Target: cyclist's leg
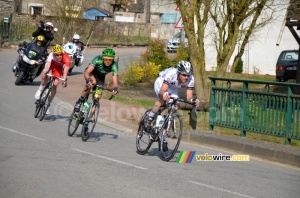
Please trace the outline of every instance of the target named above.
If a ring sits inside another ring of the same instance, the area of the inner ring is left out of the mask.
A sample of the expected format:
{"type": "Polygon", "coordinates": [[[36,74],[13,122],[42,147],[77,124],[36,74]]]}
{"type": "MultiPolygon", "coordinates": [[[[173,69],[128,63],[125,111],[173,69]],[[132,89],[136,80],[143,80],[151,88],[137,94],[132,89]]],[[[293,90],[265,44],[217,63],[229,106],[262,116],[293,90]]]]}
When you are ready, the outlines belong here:
{"type": "Polygon", "coordinates": [[[52,88],[51,93],[48,98],[48,103],[50,104],[53,100],[56,94],[58,83],[59,85],[60,80],[56,78],[55,78],[53,87],[52,88]]]}
{"type": "MultiPolygon", "coordinates": [[[[76,103],[74,108],[75,112],[78,112],[80,108],[82,103],[84,102],[87,95],[88,93],[89,95],[89,93],[92,88],[93,87],[90,87],[86,84],[84,87],[82,92],[76,103]]],[[[96,82],[96,80],[94,76],[90,76],[91,80],[92,78],[92,83],[95,84],[96,82]]]]}
{"type": "Polygon", "coordinates": [[[154,90],[156,94],[158,97],[158,101],[156,101],[154,105],[147,115],[145,119],[144,125],[145,125],[146,130],[150,130],[149,129],[156,113],[164,103],[164,100],[160,97],[159,96],[159,92],[161,88],[163,83],[163,79],[159,78],[156,79],[154,86],[154,90]]]}
{"type": "MultiPolygon", "coordinates": [[[[95,89],[96,87],[96,85],[98,85],[102,87],[104,86],[105,78],[105,77],[100,78],[96,78],[93,76],[95,78],[96,82],[94,87],[92,88],[95,89]]],[[[95,112],[95,107],[94,105],[91,113],[90,115],[89,118],[90,120],[93,116],[95,112]]],[[[99,101],[102,97],[102,89],[98,95],[98,99],[97,97],[98,103],[99,101]]]]}
{"type": "Polygon", "coordinates": [[[45,65],[45,67],[42,73],[41,78],[41,82],[39,87],[37,91],[36,90],[35,98],[38,99],[39,99],[39,97],[41,93],[48,81],[48,76],[45,76],[44,74],[49,71],[50,67],[50,62],[47,62],[45,65]]]}

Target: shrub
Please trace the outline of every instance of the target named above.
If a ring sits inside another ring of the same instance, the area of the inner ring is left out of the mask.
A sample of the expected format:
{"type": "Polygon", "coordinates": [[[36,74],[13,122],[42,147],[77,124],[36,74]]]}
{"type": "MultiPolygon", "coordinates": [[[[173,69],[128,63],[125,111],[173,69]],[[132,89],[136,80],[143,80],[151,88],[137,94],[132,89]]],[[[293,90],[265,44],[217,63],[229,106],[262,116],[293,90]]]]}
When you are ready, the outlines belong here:
{"type": "Polygon", "coordinates": [[[124,76],[124,81],[126,84],[133,85],[136,83],[141,82],[142,79],[144,75],[143,67],[142,69],[141,66],[135,62],[132,62],[130,66],[128,68],[124,76]]]}
{"type": "Polygon", "coordinates": [[[146,63],[146,64],[142,66],[144,71],[143,81],[148,81],[156,78],[158,75],[159,74],[161,65],[156,65],[155,63],[150,62],[146,63]]]}
{"type": "Polygon", "coordinates": [[[234,73],[242,73],[243,71],[243,63],[242,59],[240,59],[234,71],[234,73]]]}
{"type": "Polygon", "coordinates": [[[145,82],[156,78],[160,70],[160,65],[156,65],[155,63],[150,62],[143,64],[139,64],[133,61],[127,70],[124,76],[124,83],[125,83],[129,85],[133,85],[137,83],[145,82]]]}
{"type": "Polygon", "coordinates": [[[176,65],[179,61],[183,60],[188,61],[190,61],[190,59],[189,48],[185,47],[182,45],[181,44],[177,50],[176,54],[176,58],[174,60],[176,65]]]}
{"type": "Polygon", "coordinates": [[[169,67],[173,65],[172,61],[168,58],[167,54],[164,49],[166,47],[164,42],[160,40],[156,39],[152,40],[149,40],[148,44],[148,48],[146,52],[145,53],[141,55],[141,60],[145,65],[147,62],[151,62],[155,64],[156,65],[161,65],[160,69],[162,70],[169,67]]]}

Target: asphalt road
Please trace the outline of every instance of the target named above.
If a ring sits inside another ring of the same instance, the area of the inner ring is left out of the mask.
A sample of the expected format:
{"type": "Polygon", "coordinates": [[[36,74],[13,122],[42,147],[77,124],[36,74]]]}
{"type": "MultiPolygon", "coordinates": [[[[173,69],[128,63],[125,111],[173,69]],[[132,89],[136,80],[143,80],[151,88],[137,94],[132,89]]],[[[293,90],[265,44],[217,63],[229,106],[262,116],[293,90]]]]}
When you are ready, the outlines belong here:
{"type": "MultiPolygon", "coordinates": [[[[73,104],[68,104],[63,101],[55,100],[52,105],[52,115],[41,122],[33,117],[34,109],[34,94],[40,81],[20,86],[14,86],[15,79],[11,71],[11,66],[17,56],[15,51],[0,51],[0,197],[126,197],[198,197],[291,197],[299,198],[300,169],[266,161],[250,156],[250,161],[239,162],[233,161],[199,161],[195,159],[190,163],[176,163],[176,159],[169,162],[162,161],[158,156],[157,144],[153,144],[152,148],[148,155],[143,156],[136,153],[135,144],[135,134],[120,131],[104,126],[96,125],[96,136],[87,142],[82,142],[78,133],[73,137],[67,137],[67,119],[73,104]],[[64,110],[59,108],[64,105],[64,110]]],[[[240,155],[244,153],[230,153],[224,150],[183,143],[179,146],[179,151],[196,151],[196,155],[231,155],[235,154],[240,155]]],[[[130,58],[139,55],[143,49],[118,49],[124,63],[130,62],[130,58]]],[[[90,60],[97,53],[94,49],[85,53],[86,60],[90,60]]],[[[84,69],[80,67],[78,72],[84,69]]]]}

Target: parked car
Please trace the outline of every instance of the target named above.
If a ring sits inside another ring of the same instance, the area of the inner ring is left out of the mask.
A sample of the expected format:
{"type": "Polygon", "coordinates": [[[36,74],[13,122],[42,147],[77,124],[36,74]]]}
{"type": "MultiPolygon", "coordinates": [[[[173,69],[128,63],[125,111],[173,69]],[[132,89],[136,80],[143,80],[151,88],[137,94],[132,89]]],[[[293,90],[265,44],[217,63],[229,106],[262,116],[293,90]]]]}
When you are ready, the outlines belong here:
{"type": "Polygon", "coordinates": [[[290,79],[296,79],[298,63],[299,50],[285,50],[281,52],[278,58],[276,65],[276,81],[279,82],[284,82],[290,79]]]}
{"type": "MultiPolygon", "coordinates": [[[[167,47],[167,51],[168,53],[171,52],[176,52],[176,49],[180,46],[181,32],[177,33],[174,37],[173,35],[173,38],[168,41],[167,47]]],[[[184,39],[183,39],[184,41],[183,42],[186,47],[188,44],[188,40],[185,33],[183,31],[184,35],[184,39]]]]}

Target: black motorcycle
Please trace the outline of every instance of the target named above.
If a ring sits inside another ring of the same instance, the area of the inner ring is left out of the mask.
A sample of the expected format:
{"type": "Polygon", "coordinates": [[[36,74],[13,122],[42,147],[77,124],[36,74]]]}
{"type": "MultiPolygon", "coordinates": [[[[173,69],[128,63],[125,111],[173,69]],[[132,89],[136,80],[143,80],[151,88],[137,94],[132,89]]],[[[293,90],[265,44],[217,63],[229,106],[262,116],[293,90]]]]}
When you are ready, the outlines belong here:
{"type": "Polygon", "coordinates": [[[13,69],[15,77],[16,77],[15,85],[20,85],[20,83],[30,81],[28,82],[33,82],[33,80],[42,72],[38,70],[43,68],[40,67],[44,67],[45,62],[47,54],[47,50],[45,49],[39,49],[33,45],[28,44],[24,42],[25,48],[19,48],[18,51],[19,57],[16,64],[13,69]]]}

